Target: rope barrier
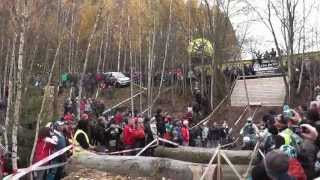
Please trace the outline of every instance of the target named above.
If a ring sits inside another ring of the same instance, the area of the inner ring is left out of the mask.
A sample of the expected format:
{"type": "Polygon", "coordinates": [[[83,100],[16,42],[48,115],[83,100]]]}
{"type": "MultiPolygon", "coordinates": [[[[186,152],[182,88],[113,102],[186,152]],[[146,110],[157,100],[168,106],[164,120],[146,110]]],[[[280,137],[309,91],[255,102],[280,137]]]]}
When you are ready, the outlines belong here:
{"type": "Polygon", "coordinates": [[[206,118],[202,120],[198,123],[189,129],[192,129],[206,122],[215,114],[231,95],[234,88],[238,79],[238,77],[233,83],[232,87],[231,87],[229,92],[228,93],[220,102],[215,108],[206,118]]]}
{"type": "Polygon", "coordinates": [[[249,165],[244,176],[245,177],[247,177],[252,166],[253,161],[256,155],[260,145],[260,141],[259,140],[255,147],[253,153],[251,154],[251,158],[249,164],[249,165]]]}
{"type": "Polygon", "coordinates": [[[20,170],[22,171],[16,174],[11,177],[10,178],[10,179],[15,180],[20,178],[27,174],[28,174],[33,171],[37,168],[46,163],[47,163],[53,159],[63,154],[72,148],[73,148],[73,145],[70,145],[60,150],[45,158],[39,161],[27,168],[20,170]]]}
{"type": "Polygon", "coordinates": [[[248,104],[244,110],[235,123],[235,127],[243,117],[247,111],[249,107],[248,104]]]}
{"type": "Polygon", "coordinates": [[[123,104],[136,97],[145,92],[145,90],[144,90],[140,91],[140,92],[136,94],[131,97],[130,97],[127,99],[126,99],[115,105],[110,108],[109,108],[102,113],[103,114],[105,114],[109,112],[113,109],[123,104]]]}
{"type": "Polygon", "coordinates": [[[170,144],[177,147],[180,146],[180,145],[176,143],[162,138],[158,137],[158,140],[163,142],[166,143],[170,144]]]}
{"type": "Polygon", "coordinates": [[[236,140],[232,142],[221,146],[221,148],[223,148],[236,144],[239,140],[240,139],[238,136],[236,140]]]}
{"type": "Polygon", "coordinates": [[[243,178],[240,174],[236,169],[234,166],[223,151],[220,152],[220,153],[222,157],[223,157],[230,167],[234,172],[239,179],[243,179],[243,178]]]}
{"type": "Polygon", "coordinates": [[[155,144],[153,143],[158,142],[158,139],[155,139],[147,145],[140,151],[134,156],[139,156],[146,150],[151,146],[153,145],[151,144],[155,144]]]}

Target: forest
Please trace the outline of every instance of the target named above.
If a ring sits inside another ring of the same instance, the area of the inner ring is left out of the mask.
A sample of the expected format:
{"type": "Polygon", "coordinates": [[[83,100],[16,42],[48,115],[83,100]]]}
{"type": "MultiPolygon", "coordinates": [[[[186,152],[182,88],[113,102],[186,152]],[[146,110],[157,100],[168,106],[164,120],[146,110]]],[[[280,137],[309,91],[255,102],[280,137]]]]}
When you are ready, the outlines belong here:
{"type": "MultiPolygon", "coordinates": [[[[9,164],[12,173],[19,169],[27,167],[33,163],[34,153],[40,129],[49,122],[59,119],[63,113],[64,102],[69,97],[76,100],[74,118],[78,120],[82,119],[81,100],[94,97],[107,102],[107,109],[129,97],[127,107],[132,113],[137,110],[151,118],[158,108],[170,109],[174,112],[182,111],[188,107],[193,105],[199,90],[200,109],[192,125],[208,120],[228,95],[241,75],[246,76],[250,66],[242,65],[244,46],[249,46],[253,59],[250,63],[259,58],[259,52],[254,46],[255,41],[248,36],[248,26],[237,31],[232,23],[231,17],[254,13],[257,18],[251,21],[261,21],[270,32],[273,38],[272,42],[279,62],[280,76],[284,79],[286,97],[284,103],[294,106],[311,100],[317,93],[314,89],[319,82],[319,62],[319,53],[307,54],[308,42],[306,36],[309,32],[305,24],[313,7],[306,7],[304,0],[266,0],[266,11],[261,11],[248,1],[243,0],[85,0],[1,0],[0,5],[0,107],[1,143],[6,151],[10,152],[9,164]],[[99,87],[91,91],[86,85],[86,78],[90,75],[103,74],[109,72],[121,72],[132,79],[128,88],[120,89],[107,100],[103,99],[99,87]],[[74,82],[65,89],[63,77],[66,73],[74,82]],[[236,77],[229,77],[228,68],[239,68],[236,77]],[[303,3],[303,14],[297,14],[297,3],[303,3]],[[276,18],[280,23],[280,28],[275,24],[276,18]],[[239,7],[234,9],[235,4],[243,4],[239,7]],[[125,92],[125,97],[118,94],[125,92]],[[275,32],[281,31],[280,35],[275,32]]],[[[314,33],[315,44],[319,44],[317,31],[314,33]]],[[[248,92],[246,98],[250,107],[248,92]]]]}

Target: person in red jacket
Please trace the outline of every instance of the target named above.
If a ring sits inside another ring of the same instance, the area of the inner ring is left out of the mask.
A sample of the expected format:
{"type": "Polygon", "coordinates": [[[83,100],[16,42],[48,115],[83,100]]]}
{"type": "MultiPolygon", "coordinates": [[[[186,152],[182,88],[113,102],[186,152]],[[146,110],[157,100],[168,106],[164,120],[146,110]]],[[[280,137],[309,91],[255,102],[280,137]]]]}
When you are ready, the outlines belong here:
{"type": "Polygon", "coordinates": [[[183,141],[182,144],[184,146],[188,146],[189,144],[190,137],[189,130],[189,124],[188,120],[184,120],[183,123],[183,127],[181,129],[181,133],[183,141]]]}
{"type": "MultiPolygon", "coordinates": [[[[51,137],[50,132],[50,128],[48,127],[44,127],[39,130],[39,133],[37,141],[33,163],[35,163],[49,156],[53,152],[54,148],[54,147],[57,143],[57,138],[51,137]]],[[[35,180],[36,179],[44,179],[45,175],[45,171],[38,171],[34,173],[35,180]]]]}
{"type": "Polygon", "coordinates": [[[122,114],[118,111],[117,111],[114,117],[114,120],[116,124],[121,124],[123,120],[123,118],[122,114]]]}
{"type": "Polygon", "coordinates": [[[130,149],[134,148],[137,140],[139,139],[143,139],[145,136],[144,129],[140,125],[136,126],[136,125],[133,118],[131,118],[128,120],[128,124],[124,127],[123,136],[123,142],[125,146],[125,149],[130,149]]]}

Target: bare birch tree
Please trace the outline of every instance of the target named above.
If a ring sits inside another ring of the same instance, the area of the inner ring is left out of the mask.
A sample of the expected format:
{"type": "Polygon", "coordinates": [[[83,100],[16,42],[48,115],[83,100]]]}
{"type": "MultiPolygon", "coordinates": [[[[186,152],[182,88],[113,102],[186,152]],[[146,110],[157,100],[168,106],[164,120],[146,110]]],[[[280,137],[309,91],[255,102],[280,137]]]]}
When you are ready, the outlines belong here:
{"type": "Polygon", "coordinates": [[[98,27],[98,25],[100,18],[103,6],[104,5],[100,4],[99,7],[96,18],[93,28],[93,29],[90,35],[88,44],[85,58],[83,68],[83,70],[81,74],[79,90],[77,110],[77,117],[79,121],[80,119],[80,102],[82,97],[83,85],[85,84],[83,84],[85,73],[86,73],[88,64],[90,51],[91,49],[91,44],[92,42],[98,27]]]}

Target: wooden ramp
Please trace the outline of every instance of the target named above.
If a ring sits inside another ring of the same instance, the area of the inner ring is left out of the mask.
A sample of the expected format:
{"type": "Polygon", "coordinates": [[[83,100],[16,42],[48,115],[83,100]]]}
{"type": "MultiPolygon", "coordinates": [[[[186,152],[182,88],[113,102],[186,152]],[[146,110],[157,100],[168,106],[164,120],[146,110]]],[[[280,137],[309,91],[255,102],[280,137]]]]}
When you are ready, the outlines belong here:
{"type": "MultiPolygon", "coordinates": [[[[246,82],[247,86],[250,105],[254,105],[258,104],[264,106],[282,106],[285,99],[285,84],[283,80],[283,77],[279,76],[277,77],[262,77],[250,79],[246,79],[246,82]]],[[[244,80],[240,79],[241,80],[237,80],[236,84],[233,90],[231,97],[231,106],[239,107],[240,106],[245,106],[247,105],[247,101],[245,89],[244,80]]]]}

